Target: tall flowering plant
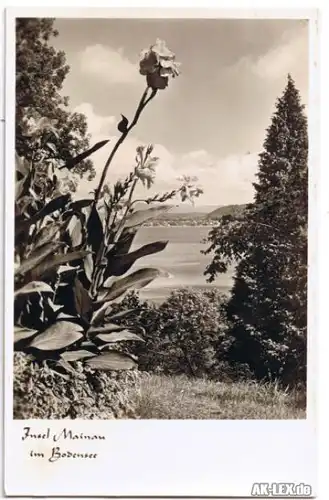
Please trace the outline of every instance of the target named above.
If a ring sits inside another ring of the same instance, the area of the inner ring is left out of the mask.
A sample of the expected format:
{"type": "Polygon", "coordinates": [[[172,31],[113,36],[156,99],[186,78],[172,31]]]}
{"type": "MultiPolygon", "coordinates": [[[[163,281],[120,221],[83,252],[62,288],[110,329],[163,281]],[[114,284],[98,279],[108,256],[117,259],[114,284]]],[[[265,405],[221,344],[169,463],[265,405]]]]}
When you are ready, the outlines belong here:
{"type": "Polygon", "coordinates": [[[140,117],[142,112],[150,101],[155,97],[158,91],[165,89],[168,85],[169,77],[175,77],[179,75],[179,69],[180,63],[175,62],[175,54],[168,49],[164,41],[157,39],[155,44],[148,49],[142,51],[140,57],[140,74],[146,77],[147,86],[138,105],[134,116],[131,122],[122,114],[122,119],[118,125],[118,130],[121,134],[112,151],[106,163],[101,176],[98,187],[95,194],[95,204],[98,202],[106,177],[110,165],[118,149],[130,132],[136,125],[140,117]]]}
{"type": "MultiPolygon", "coordinates": [[[[144,109],[160,90],[167,88],[170,77],[178,76],[179,72],[175,56],[162,41],[158,40],[149,49],[142,52],[140,60],[140,73],[145,77],[147,85],[131,121],[123,115],[117,127],[120,134],[105,164],[93,199],[72,201],[70,192],[64,188],[67,176],[77,164],[108,143],[103,141],[64,164],[40,160],[37,164],[17,157],[16,164],[15,279],[15,349],[27,351],[33,359],[47,361],[54,369],[63,371],[67,374],[74,369],[74,363],[82,362],[92,369],[113,370],[133,368],[137,360],[130,355],[125,346],[127,341],[142,342],[146,333],[137,327],[128,329],[119,322],[128,312],[116,314],[112,306],[132,289],[139,289],[165,273],[160,270],[148,267],[127,274],[137,260],[145,256],[164,250],[169,241],[157,241],[129,251],[138,228],[146,222],[171,209],[173,205],[165,203],[180,194],[183,201],[200,195],[201,188],[194,189],[190,178],[185,178],[178,189],[139,200],[134,199],[135,188],[139,182],[148,190],[154,182],[158,158],[153,155],[153,145],[137,147],[134,168],[127,177],[111,186],[105,182],[108,170],[116,153],[130,132],[137,124],[144,109]],[[137,201],[146,203],[147,209],[135,209],[137,201]]],[[[32,133],[38,134],[40,127],[48,127],[51,147],[51,133],[56,134],[56,126],[41,120],[32,127],[32,133]]]]}

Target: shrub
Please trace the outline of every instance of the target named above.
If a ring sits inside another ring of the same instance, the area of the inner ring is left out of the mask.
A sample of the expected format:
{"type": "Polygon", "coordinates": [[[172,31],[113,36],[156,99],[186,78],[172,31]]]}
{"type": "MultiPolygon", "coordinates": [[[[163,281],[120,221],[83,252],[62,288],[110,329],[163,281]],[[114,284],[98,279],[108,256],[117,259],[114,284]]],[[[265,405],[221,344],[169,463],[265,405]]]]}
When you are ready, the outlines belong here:
{"type": "Polygon", "coordinates": [[[140,302],[136,293],[129,296],[123,301],[122,306],[129,308],[133,307],[135,311],[134,315],[127,320],[127,324],[138,324],[147,334],[144,338],[145,344],[135,346],[134,352],[138,353],[140,369],[159,373],[176,374],[185,374],[196,377],[205,376],[213,377],[219,374],[218,370],[217,351],[225,336],[225,325],[224,308],[227,298],[216,289],[202,290],[184,288],[173,291],[165,302],[159,306],[146,302],[140,302]]]}
{"type": "Polygon", "coordinates": [[[173,292],[168,299],[160,306],[159,311],[161,322],[159,334],[162,340],[168,343],[169,351],[167,356],[172,372],[189,374],[193,376],[210,375],[214,370],[216,363],[216,347],[223,339],[225,327],[221,307],[225,298],[217,290],[207,291],[188,289],[181,289],[173,292]]]}
{"type": "Polygon", "coordinates": [[[93,419],[137,418],[134,408],[131,404],[130,392],[134,387],[134,391],[138,390],[140,377],[138,371],[134,370],[125,371],[97,372],[85,366],[80,362],[75,362],[75,373],[71,375],[69,380],[64,376],[51,370],[47,364],[40,365],[33,363],[25,353],[17,352],[14,356],[14,419],[62,419],[66,418],[93,419]]]}

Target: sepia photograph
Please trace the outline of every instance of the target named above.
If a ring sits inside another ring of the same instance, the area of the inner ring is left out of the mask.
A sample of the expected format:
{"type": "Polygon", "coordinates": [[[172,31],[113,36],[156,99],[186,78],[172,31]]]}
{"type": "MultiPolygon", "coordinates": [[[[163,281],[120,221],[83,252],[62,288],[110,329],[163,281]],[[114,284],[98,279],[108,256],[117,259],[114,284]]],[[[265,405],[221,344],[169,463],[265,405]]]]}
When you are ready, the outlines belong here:
{"type": "Polygon", "coordinates": [[[17,420],[115,420],[306,420],[308,337],[308,264],[309,52],[309,20],[288,18],[100,18],[98,17],[15,17],[15,198],[14,231],[13,418],[17,420]]]}

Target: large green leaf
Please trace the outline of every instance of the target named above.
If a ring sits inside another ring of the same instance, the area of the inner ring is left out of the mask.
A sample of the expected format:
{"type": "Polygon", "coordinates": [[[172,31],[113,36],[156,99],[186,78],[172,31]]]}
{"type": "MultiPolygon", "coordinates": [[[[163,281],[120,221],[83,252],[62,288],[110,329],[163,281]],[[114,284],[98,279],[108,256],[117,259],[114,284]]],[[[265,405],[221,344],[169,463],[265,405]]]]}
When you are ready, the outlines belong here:
{"type": "MultiPolygon", "coordinates": [[[[77,373],[70,364],[69,362],[64,359],[60,358],[57,362],[56,364],[57,368],[58,366],[62,368],[67,372],[73,374],[75,377],[78,376],[78,371],[77,373]]],[[[70,380],[70,377],[61,373],[59,373],[56,369],[55,373],[62,376],[64,375],[64,377],[66,380],[70,380]]]]}
{"type": "Polygon", "coordinates": [[[126,273],[130,269],[137,259],[141,258],[145,256],[160,252],[165,249],[168,243],[168,240],[164,241],[157,241],[153,243],[147,244],[134,251],[129,253],[110,256],[104,275],[106,279],[111,276],[120,276],[126,273]]]}
{"type": "Polygon", "coordinates": [[[78,247],[83,243],[84,231],[83,223],[82,222],[78,216],[74,215],[73,215],[68,225],[67,229],[70,237],[71,243],[73,248],[78,247]]]}
{"type": "Polygon", "coordinates": [[[101,307],[93,314],[91,321],[91,325],[96,325],[101,323],[104,319],[107,313],[111,308],[111,302],[107,302],[105,301],[101,307]]]}
{"type": "Polygon", "coordinates": [[[24,178],[20,180],[15,182],[15,200],[17,201],[20,197],[22,194],[24,190],[24,185],[26,181],[26,179],[24,178]]]}
{"type": "Polygon", "coordinates": [[[87,360],[86,365],[93,369],[98,370],[125,370],[134,368],[138,365],[135,360],[126,354],[113,350],[87,360]]]}
{"type": "Polygon", "coordinates": [[[93,357],[95,354],[87,350],[81,349],[82,350],[67,351],[63,353],[62,353],[60,357],[65,361],[70,362],[78,361],[79,360],[93,357]]]}
{"type": "Polygon", "coordinates": [[[138,229],[134,228],[130,229],[128,228],[123,231],[119,239],[106,254],[107,259],[110,259],[111,256],[119,254],[124,254],[128,253],[130,249],[133,242],[134,238],[137,233],[138,229]]]}
{"type": "Polygon", "coordinates": [[[84,259],[84,271],[87,278],[90,283],[92,282],[93,268],[94,270],[93,259],[92,255],[90,252],[84,259]]]}
{"type": "Polygon", "coordinates": [[[16,219],[15,224],[15,239],[19,238],[22,233],[26,233],[32,224],[34,224],[45,216],[49,215],[57,210],[61,210],[67,206],[71,198],[71,194],[65,194],[67,195],[62,195],[52,200],[39,211],[35,215],[28,219],[16,219]]]}
{"type": "Polygon", "coordinates": [[[27,339],[31,337],[37,333],[37,330],[29,329],[24,327],[16,326],[15,325],[14,332],[14,341],[15,343],[20,341],[23,340],[27,339]]]}
{"type": "Polygon", "coordinates": [[[104,140],[97,143],[89,149],[86,151],[78,155],[74,158],[70,160],[64,165],[58,168],[61,169],[66,168],[70,170],[90,156],[92,154],[98,150],[106,145],[109,141],[110,140],[104,140]]]}
{"type": "Polygon", "coordinates": [[[16,172],[18,172],[23,176],[25,177],[30,172],[31,166],[30,162],[25,158],[24,157],[20,157],[16,151],[15,154],[15,162],[16,172]]]}
{"type": "Polygon", "coordinates": [[[38,350],[49,351],[59,350],[65,348],[83,338],[83,328],[79,325],[72,322],[66,321],[57,321],[43,332],[36,336],[29,345],[31,347],[38,349],[38,350]]]}
{"type": "MultiPolygon", "coordinates": [[[[58,241],[54,241],[56,242],[51,242],[38,249],[31,253],[29,257],[21,263],[19,267],[15,271],[15,275],[23,275],[27,272],[33,269],[37,266],[43,261],[57,250],[58,250],[62,243],[58,241]]],[[[47,261],[48,263],[48,258],[47,261]]]]}
{"type": "MultiPolygon", "coordinates": [[[[28,175],[16,182],[17,186],[16,185],[15,193],[16,197],[15,198],[16,202],[25,196],[29,197],[29,190],[31,183],[32,174],[31,171],[28,175]]],[[[18,207],[17,202],[15,208],[15,230],[17,224],[20,225],[26,220],[26,217],[22,215],[21,210],[23,212],[22,207],[18,207]]],[[[21,234],[25,234],[22,232],[18,233],[18,237],[15,231],[15,241],[21,234]]],[[[25,209],[30,204],[28,200],[27,203],[24,203],[23,206],[25,205],[25,209]]],[[[21,231],[27,232],[25,225],[21,231]]],[[[33,206],[32,204],[31,202],[31,206],[33,206]]]]}
{"type": "Polygon", "coordinates": [[[54,212],[58,210],[61,210],[67,207],[71,199],[71,195],[72,194],[68,193],[67,194],[58,196],[45,205],[35,216],[33,216],[34,221],[40,220],[42,218],[53,213],[54,212]]]}
{"type": "Polygon", "coordinates": [[[98,353],[98,348],[93,341],[89,340],[83,340],[81,344],[81,348],[86,349],[91,352],[98,353]]]}
{"type": "Polygon", "coordinates": [[[140,210],[133,213],[127,219],[125,223],[125,228],[130,228],[138,226],[151,219],[153,219],[168,211],[174,207],[174,205],[164,205],[163,204],[144,210],[140,210]]]}
{"type": "Polygon", "coordinates": [[[88,207],[93,203],[93,199],[81,199],[71,202],[69,208],[73,210],[74,211],[79,211],[84,208],[88,207]]]}
{"type": "Polygon", "coordinates": [[[114,332],[118,331],[123,330],[126,328],[124,325],[119,325],[111,323],[106,323],[106,325],[105,326],[91,327],[89,328],[88,333],[89,334],[107,333],[114,332]]]}
{"type": "Polygon", "coordinates": [[[49,242],[57,239],[56,236],[64,225],[64,223],[62,222],[54,222],[52,223],[47,225],[40,230],[36,235],[34,239],[34,250],[43,246],[49,242]]]}
{"type": "Polygon", "coordinates": [[[89,322],[89,314],[92,309],[92,300],[88,292],[84,287],[81,282],[77,277],[74,283],[74,299],[76,311],[85,321],[89,322]]]}
{"type": "Polygon", "coordinates": [[[112,342],[130,341],[135,341],[146,342],[141,337],[134,333],[128,330],[123,330],[121,331],[109,333],[101,333],[96,336],[96,339],[98,339],[105,343],[112,342]]]}
{"type": "Polygon", "coordinates": [[[79,250],[81,251],[72,252],[65,254],[57,255],[52,257],[45,262],[41,262],[41,264],[33,270],[32,275],[32,279],[36,280],[37,279],[50,273],[56,268],[71,261],[78,260],[82,259],[87,256],[90,252],[83,250],[79,250]]]}
{"type": "Polygon", "coordinates": [[[104,240],[104,235],[103,226],[96,207],[93,206],[89,215],[87,223],[87,242],[91,247],[93,251],[97,254],[104,240]]]}
{"type": "Polygon", "coordinates": [[[21,288],[15,291],[14,296],[23,295],[28,295],[34,293],[49,293],[53,294],[54,292],[50,285],[44,282],[40,281],[32,281],[27,284],[21,288]]]}
{"type": "Polygon", "coordinates": [[[128,310],[121,311],[112,315],[108,317],[108,320],[111,322],[125,317],[130,315],[132,313],[136,311],[136,309],[126,309],[128,310]]]}
{"type": "MultiPolygon", "coordinates": [[[[79,317],[75,316],[61,312],[59,313],[58,314],[56,318],[57,320],[64,319],[79,319],[77,318],[79,317]]],[[[58,307],[62,307],[64,306],[60,306],[58,307]]]]}
{"type": "Polygon", "coordinates": [[[157,269],[153,268],[145,268],[136,271],[126,277],[116,281],[112,285],[109,289],[105,297],[97,303],[102,303],[108,301],[114,300],[119,297],[127,291],[131,289],[139,289],[146,286],[156,278],[161,277],[168,277],[169,274],[157,269]]]}

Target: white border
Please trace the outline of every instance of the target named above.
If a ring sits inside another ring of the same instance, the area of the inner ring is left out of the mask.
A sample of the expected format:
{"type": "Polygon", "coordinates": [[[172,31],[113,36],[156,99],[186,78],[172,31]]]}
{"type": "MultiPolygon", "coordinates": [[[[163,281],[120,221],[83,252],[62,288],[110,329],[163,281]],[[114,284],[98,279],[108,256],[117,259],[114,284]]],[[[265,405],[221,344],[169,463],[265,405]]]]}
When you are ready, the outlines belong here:
{"type": "Polygon", "coordinates": [[[284,9],[280,8],[241,8],[237,9],[223,8],[182,7],[178,6],[174,8],[155,7],[138,7],[122,8],[118,7],[108,8],[98,7],[78,9],[70,7],[65,8],[51,7],[22,7],[20,8],[7,8],[7,17],[37,17],[78,18],[138,18],[142,19],[151,18],[155,18],[208,19],[214,18],[237,19],[306,19],[315,20],[317,14],[315,8],[288,8],[284,9]]]}
{"type": "MultiPolygon", "coordinates": [[[[316,323],[318,263],[317,230],[319,172],[318,103],[313,96],[318,96],[319,85],[318,72],[311,66],[309,120],[311,141],[310,146],[310,229],[309,330],[308,397],[312,404],[308,405],[308,417],[306,421],[228,421],[188,422],[142,421],[94,422],[76,421],[67,423],[67,427],[102,432],[107,434],[107,449],[99,449],[105,458],[92,465],[72,464],[31,467],[19,452],[22,423],[12,420],[12,345],[10,336],[6,335],[5,351],[6,355],[5,418],[6,427],[5,444],[6,493],[12,495],[91,495],[125,495],[156,496],[160,495],[211,496],[248,496],[253,481],[294,481],[315,484],[314,449],[315,427],[314,399],[316,384],[316,323]],[[71,482],[74,477],[79,477],[79,481],[71,482]],[[137,455],[131,450],[139,450],[137,455]]],[[[13,80],[15,74],[13,24],[14,16],[91,17],[146,17],[162,17],[217,18],[274,18],[316,18],[315,10],[246,9],[237,11],[220,10],[152,9],[117,9],[113,10],[95,9],[22,8],[7,10],[6,83],[6,137],[5,208],[5,302],[6,320],[5,331],[12,331],[13,293],[13,226],[12,222],[14,190],[13,171],[9,174],[8,165],[14,165],[14,125],[13,114],[15,99],[13,80]]],[[[313,57],[318,58],[314,30],[310,37],[313,57]]],[[[51,422],[51,428],[63,428],[63,422],[51,422]]],[[[38,423],[38,428],[47,427],[47,421],[38,423]]]]}

